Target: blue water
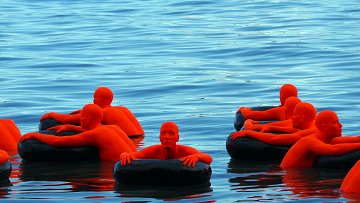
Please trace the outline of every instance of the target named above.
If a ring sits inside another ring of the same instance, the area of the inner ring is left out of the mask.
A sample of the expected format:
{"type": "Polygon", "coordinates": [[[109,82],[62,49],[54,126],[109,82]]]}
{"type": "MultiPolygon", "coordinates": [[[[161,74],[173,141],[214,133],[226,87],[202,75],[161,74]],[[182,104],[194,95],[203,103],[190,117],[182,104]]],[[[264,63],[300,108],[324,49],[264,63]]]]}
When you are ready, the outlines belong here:
{"type": "Polygon", "coordinates": [[[1,201],[28,200],[36,202],[40,200],[95,202],[166,201],[203,202],[293,201],[316,202],[348,201],[338,190],[344,174],[325,171],[298,171],[296,176],[292,176],[271,163],[247,163],[230,159],[225,148],[226,137],[234,130],[233,125],[234,114],[240,106],[278,105],[278,90],[283,83],[292,83],[298,87],[301,99],[315,105],[319,110],[331,109],[337,112],[343,125],[343,134],[348,135],[359,135],[360,87],[360,4],[358,0],[338,1],[334,0],[304,1],[295,2],[276,0],[201,0],[95,1],[72,1],[68,0],[48,1],[2,0],[0,8],[0,117],[14,120],[23,133],[37,130],[38,121],[41,115],[49,111],[69,112],[91,102],[93,91],[100,86],[110,87],[115,93],[114,105],[126,105],[138,118],[147,134],[141,146],[148,146],[159,142],[158,135],[160,123],[170,120],[177,122],[180,127],[180,143],[192,146],[213,156],[211,186],[207,188],[184,188],[153,191],[149,189],[133,189],[123,190],[115,188],[111,172],[112,166],[104,163],[91,166],[84,164],[65,165],[53,164],[23,164],[18,155],[12,157],[13,171],[9,184],[0,187],[1,201]]]}

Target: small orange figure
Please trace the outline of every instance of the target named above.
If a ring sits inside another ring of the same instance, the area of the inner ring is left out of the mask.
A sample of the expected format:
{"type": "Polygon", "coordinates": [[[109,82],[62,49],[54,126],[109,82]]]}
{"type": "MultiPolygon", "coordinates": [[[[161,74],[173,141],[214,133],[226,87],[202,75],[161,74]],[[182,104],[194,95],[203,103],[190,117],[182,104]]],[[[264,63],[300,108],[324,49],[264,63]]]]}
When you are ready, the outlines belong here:
{"type": "Polygon", "coordinates": [[[301,103],[300,99],[296,97],[289,97],[286,101],[284,106],[285,110],[285,114],[286,120],[267,123],[265,124],[259,124],[259,122],[251,119],[247,119],[244,124],[244,129],[249,130],[254,130],[262,132],[278,132],[293,133],[299,130],[297,129],[292,128],[292,123],[293,113],[295,108],[297,104],[301,103]],[[286,129],[291,129],[289,130],[286,129]]]}
{"type": "Polygon", "coordinates": [[[350,193],[358,193],[358,196],[360,196],[360,180],[359,182],[360,176],[360,159],[351,169],[345,177],[341,185],[340,190],[341,192],[350,193]]]}
{"type": "Polygon", "coordinates": [[[10,154],[10,155],[18,153],[17,152],[17,144],[21,137],[21,135],[20,131],[17,127],[13,120],[7,119],[1,119],[0,122],[0,149],[3,150],[4,150],[10,154]]]}
{"type": "Polygon", "coordinates": [[[252,111],[251,108],[244,107],[240,107],[238,111],[236,112],[241,112],[241,113],[245,119],[250,119],[258,121],[275,120],[286,120],[285,110],[284,105],[285,107],[285,101],[290,97],[297,97],[298,93],[297,89],[294,85],[290,84],[284,84],[280,89],[280,106],[276,107],[263,111],[252,111]]]}
{"type": "Polygon", "coordinates": [[[212,162],[212,157],[205,153],[201,153],[197,150],[191,147],[180,145],[175,144],[179,139],[179,133],[178,126],[173,122],[166,122],[161,125],[160,131],[160,139],[161,145],[156,145],[150,146],[141,150],[137,152],[129,153],[122,153],[120,157],[121,163],[122,165],[126,165],[130,164],[131,160],[140,159],[158,159],[162,160],[173,159],[180,159],[182,163],[190,167],[194,167],[197,162],[200,161],[209,164],[212,162]]]}
{"type": "MultiPolygon", "coordinates": [[[[105,87],[100,87],[96,89],[94,94],[94,98],[93,102],[102,108],[103,112],[103,120],[100,122],[105,125],[116,125],[120,127],[128,136],[135,136],[144,135],[144,131],[140,124],[134,115],[129,109],[124,106],[111,106],[113,98],[113,92],[109,88],[105,87]]],[[[48,113],[44,115],[40,118],[40,121],[43,121],[44,119],[51,118],[56,120],[62,123],[67,124],[80,125],[80,114],[81,110],[71,112],[70,114],[60,114],[53,112],[48,113]]]]}
{"type": "Polygon", "coordinates": [[[81,127],[68,125],[62,126],[56,126],[51,129],[60,131],[67,130],[74,130],[82,132],[72,136],[56,136],[34,132],[25,134],[21,139],[21,141],[31,139],[36,139],[46,144],[56,147],[70,147],[93,146],[97,147],[100,153],[100,159],[106,161],[117,161],[122,152],[135,152],[136,148],[132,141],[129,138],[123,131],[122,129],[114,125],[101,125],[101,121],[103,116],[103,111],[97,104],[88,104],[83,107],[80,114],[81,116],[81,127]]]}
{"type": "Polygon", "coordinates": [[[314,121],[316,114],[316,110],[314,106],[309,103],[304,102],[297,104],[294,110],[292,121],[292,127],[284,131],[287,132],[292,131],[295,133],[285,134],[274,134],[270,133],[258,132],[250,130],[243,130],[232,133],[231,139],[233,140],[239,137],[251,137],[266,143],[273,145],[292,145],[303,137],[307,136],[317,131],[314,125],[314,121]]]}
{"type": "Polygon", "coordinates": [[[291,168],[308,168],[312,167],[315,159],[319,156],[326,156],[333,155],[331,156],[341,155],[355,150],[360,149],[360,143],[349,143],[331,144],[331,141],[335,138],[341,136],[342,130],[342,126],[339,121],[338,117],[334,111],[326,110],[319,113],[315,119],[315,123],[317,131],[310,135],[301,139],[294,144],[289,150],[282,161],[280,166],[284,169],[291,168]]]}
{"type": "Polygon", "coordinates": [[[9,157],[7,152],[3,150],[0,150],[0,165],[4,164],[5,163],[9,160],[9,157]]]}

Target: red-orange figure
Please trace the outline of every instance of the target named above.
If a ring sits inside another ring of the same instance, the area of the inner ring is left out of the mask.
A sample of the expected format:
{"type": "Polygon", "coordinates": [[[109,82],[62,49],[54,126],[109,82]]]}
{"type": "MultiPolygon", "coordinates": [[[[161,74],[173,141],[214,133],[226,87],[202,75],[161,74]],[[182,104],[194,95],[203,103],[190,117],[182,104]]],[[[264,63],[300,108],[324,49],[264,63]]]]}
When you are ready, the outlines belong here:
{"type": "Polygon", "coordinates": [[[6,151],[2,150],[0,150],[0,165],[1,165],[8,161],[9,159],[8,153],[6,151]]]}
{"type": "Polygon", "coordinates": [[[1,120],[0,121],[0,149],[5,151],[12,155],[17,153],[17,149],[18,141],[20,140],[21,136],[20,130],[18,129],[16,125],[12,120],[8,119],[3,119],[1,120]]]}
{"type": "Polygon", "coordinates": [[[173,122],[166,122],[161,125],[160,131],[160,140],[161,144],[157,145],[150,146],[141,150],[137,152],[129,153],[123,153],[120,157],[122,165],[126,165],[130,164],[131,160],[140,159],[158,159],[162,160],[173,159],[180,159],[182,163],[190,167],[194,167],[197,162],[200,161],[209,164],[212,162],[212,157],[205,153],[201,153],[197,150],[191,147],[186,146],[182,145],[177,145],[176,143],[179,139],[179,130],[177,125],[173,122]]]}
{"type": "Polygon", "coordinates": [[[284,106],[285,110],[285,114],[286,120],[267,123],[268,124],[259,124],[259,122],[251,119],[247,119],[244,124],[244,129],[249,130],[254,130],[262,132],[278,132],[293,133],[299,130],[297,129],[292,128],[293,124],[292,123],[293,113],[295,108],[297,104],[301,103],[301,100],[297,97],[289,97],[286,101],[284,106]]]}
{"type": "Polygon", "coordinates": [[[88,104],[83,107],[81,114],[81,127],[77,126],[73,126],[67,125],[67,127],[61,126],[56,126],[51,129],[58,130],[71,129],[73,130],[82,131],[81,133],[71,136],[56,136],[52,135],[42,134],[35,132],[30,133],[26,134],[22,137],[21,141],[29,139],[36,139],[42,142],[55,147],[71,147],[92,146],[96,147],[99,151],[100,155],[100,159],[106,161],[116,161],[122,152],[136,152],[136,147],[125,133],[118,126],[112,125],[101,125],[101,121],[103,116],[103,111],[98,105],[94,104],[88,104]]]}
{"type": "MultiPolygon", "coordinates": [[[[103,120],[100,122],[105,125],[116,125],[120,127],[128,136],[135,136],[144,135],[144,131],[139,122],[134,115],[127,107],[123,106],[111,106],[113,99],[113,92],[109,88],[105,87],[101,87],[96,89],[93,102],[102,108],[103,112],[103,120]]],[[[48,113],[42,116],[40,120],[41,121],[45,119],[50,118],[54,119],[62,123],[67,124],[80,125],[80,114],[81,110],[77,110],[68,114],[60,114],[53,112],[48,113]]]]}
{"type": "Polygon", "coordinates": [[[301,139],[292,146],[287,153],[282,161],[280,166],[284,169],[291,168],[309,168],[313,166],[313,162],[318,156],[341,155],[350,152],[354,150],[360,149],[360,143],[349,143],[331,144],[331,142],[335,137],[340,137],[342,132],[342,127],[335,112],[328,110],[326,110],[319,113],[315,119],[315,123],[317,131],[310,135],[301,139]]]}
{"type": "Polygon", "coordinates": [[[340,190],[341,192],[350,193],[357,193],[359,197],[360,195],[360,159],[351,169],[346,176],[343,181],[341,185],[340,190]]]}
{"type": "MultiPolygon", "coordinates": [[[[250,130],[243,130],[232,133],[231,139],[235,139],[239,137],[251,137],[266,143],[273,145],[291,145],[295,143],[302,138],[311,134],[317,131],[314,125],[314,120],[317,112],[314,106],[309,103],[304,102],[297,104],[294,110],[292,121],[292,128],[295,133],[285,134],[274,134],[270,133],[258,132],[250,130]]],[[[286,132],[291,131],[291,129],[287,129],[286,132]]]]}
{"type": "Polygon", "coordinates": [[[244,107],[238,108],[240,109],[236,112],[241,112],[244,118],[258,121],[273,120],[286,120],[285,109],[285,107],[284,109],[286,99],[290,97],[297,97],[298,93],[297,89],[294,85],[290,84],[284,84],[280,89],[280,106],[276,107],[263,111],[252,111],[251,108],[244,107]]]}

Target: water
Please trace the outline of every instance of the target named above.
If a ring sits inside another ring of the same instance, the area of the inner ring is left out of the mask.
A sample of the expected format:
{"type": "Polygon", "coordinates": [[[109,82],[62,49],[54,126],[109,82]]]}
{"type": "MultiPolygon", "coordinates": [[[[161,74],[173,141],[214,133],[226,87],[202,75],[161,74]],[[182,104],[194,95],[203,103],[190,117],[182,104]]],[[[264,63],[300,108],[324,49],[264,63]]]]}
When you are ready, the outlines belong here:
{"type": "Polygon", "coordinates": [[[301,99],[313,103],[319,110],[331,109],[337,112],[343,125],[343,134],[348,135],[358,135],[359,131],[360,59],[360,9],[358,0],[341,1],[307,0],[299,2],[247,0],[206,1],[202,0],[161,1],[157,0],[141,1],[46,1],[2,0],[0,8],[0,85],[0,117],[13,119],[23,133],[36,131],[39,117],[48,111],[69,112],[91,102],[93,91],[100,86],[110,87],[115,93],[114,105],[125,105],[136,114],[147,134],[141,146],[147,146],[158,143],[158,131],[162,122],[170,120],[177,122],[180,127],[180,143],[192,146],[213,156],[211,187],[167,190],[135,189],[121,190],[115,188],[110,165],[105,163],[90,166],[86,164],[64,165],[23,164],[17,154],[12,157],[13,171],[9,184],[0,187],[1,201],[27,200],[36,202],[40,200],[93,202],[170,201],[198,202],[273,201],[339,202],[349,200],[338,191],[344,174],[336,172],[325,175],[329,171],[299,171],[294,174],[280,170],[274,163],[253,163],[237,162],[229,158],[225,148],[226,137],[234,130],[233,123],[235,111],[241,106],[278,105],[278,90],[283,83],[294,83],[298,88],[301,99]]]}

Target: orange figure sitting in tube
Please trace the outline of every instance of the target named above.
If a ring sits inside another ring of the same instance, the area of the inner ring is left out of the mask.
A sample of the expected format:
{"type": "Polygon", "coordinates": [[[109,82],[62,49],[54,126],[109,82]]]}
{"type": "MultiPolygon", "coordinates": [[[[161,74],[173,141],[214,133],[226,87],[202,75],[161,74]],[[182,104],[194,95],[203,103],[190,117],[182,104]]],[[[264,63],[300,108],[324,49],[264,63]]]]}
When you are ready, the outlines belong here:
{"type": "Polygon", "coordinates": [[[8,119],[1,119],[0,122],[0,149],[5,151],[12,155],[17,153],[17,144],[21,137],[21,133],[19,129],[18,129],[16,125],[12,120],[8,119]]]}
{"type": "Polygon", "coordinates": [[[238,111],[236,112],[241,112],[241,113],[245,119],[250,119],[258,121],[277,120],[286,120],[285,110],[284,105],[285,107],[285,101],[290,97],[297,97],[298,93],[297,89],[294,85],[290,84],[284,84],[280,89],[280,106],[272,108],[267,110],[261,111],[254,111],[250,108],[244,107],[240,107],[238,111]]]}
{"type": "MultiPolygon", "coordinates": [[[[289,150],[286,154],[280,166],[284,169],[293,168],[309,168],[313,166],[313,163],[318,156],[335,156],[345,154],[355,150],[360,150],[360,142],[345,143],[347,142],[333,144],[333,139],[338,138],[342,135],[342,126],[339,121],[338,117],[335,112],[330,110],[326,110],[319,113],[316,118],[315,123],[317,130],[316,132],[308,136],[301,139],[294,144],[289,150]]],[[[352,138],[357,139],[357,136],[352,138]]],[[[347,139],[344,137],[346,142],[347,139]]]]}
{"type": "Polygon", "coordinates": [[[311,134],[317,131],[314,125],[314,120],[317,112],[314,106],[309,103],[304,102],[296,105],[293,115],[292,122],[292,127],[286,130],[285,132],[294,131],[294,133],[284,134],[279,135],[279,134],[268,133],[262,132],[258,132],[251,130],[243,130],[235,132],[231,135],[231,139],[233,140],[239,137],[250,137],[272,145],[292,145],[302,138],[311,134]]]}
{"type": "Polygon", "coordinates": [[[295,108],[297,104],[301,103],[301,100],[297,97],[289,97],[286,101],[284,106],[285,112],[286,120],[267,123],[265,124],[261,124],[257,121],[255,121],[251,119],[247,119],[244,124],[244,129],[247,130],[253,130],[263,132],[276,132],[293,133],[299,131],[299,129],[296,129],[291,126],[293,126],[292,122],[293,114],[295,108]]]}
{"type": "MultiPolygon", "coordinates": [[[[144,131],[139,122],[131,111],[127,107],[123,106],[111,106],[113,99],[113,92],[109,88],[105,87],[100,87],[96,89],[94,94],[94,98],[93,102],[102,108],[103,112],[103,120],[100,122],[105,125],[116,125],[120,127],[129,137],[133,136],[137,136],[144,135],[144,131]]],[[[53,112],[48,113],[44,115],[40,118],[40,121],[43,121],[44,119],[51,118],[56,120],[64,124],[68,124],[79,125],[80,123],[80,114],[81,110],[77,110],[68,114],[61,114],[53,112]]]]}
{"type": "Polygon", "coordinates": [[[21,141],[29,139],[36,139],[51,146],[58,147],[70,147],[93,146],[99,150],[101,160],[106,161],[117,161],[121,153],[126,152],[135,152],[136,148],[135,146],[128,136],[124,133],[122,129],[115,125],[102,125],[101,122],[103,115],[102,109],[97,104],[88,104],[83,107],[80,114],[81,116],[80,120],[81,126],[63,125],[53,127],[49,130],[65,131],[64,130],[80,131],[81,133],[71,136],[56,136],[34,132],[25,134],[21,139],[21,141]]]}
{"type": "Polygon", "coordinates": [[[180,159],[182,163],[190,167],[194,167],[197,162],[200,161],[209,164],[212,162],[212,157],[208,154],[199,152],[199,151],[191,147],[186,146],[182,145],[177,145],[176,143],[179,139],[179,130],[177,125],[173,122],[166,122],[161,125],[160,131],[160,140],[161,144],[150,146],[143,149],[137,152],[129,153],[125,153],[121,154],[120,159],[122,165],[126,165],[130,164],[131,160],[140,159],[158,159],[162,160],[173,159],[180,159]]]}

